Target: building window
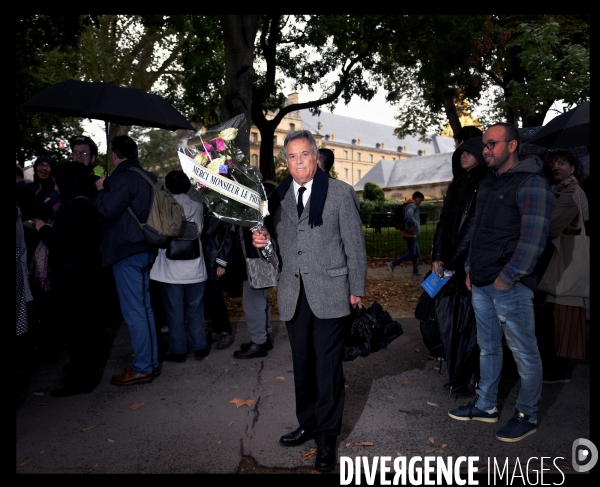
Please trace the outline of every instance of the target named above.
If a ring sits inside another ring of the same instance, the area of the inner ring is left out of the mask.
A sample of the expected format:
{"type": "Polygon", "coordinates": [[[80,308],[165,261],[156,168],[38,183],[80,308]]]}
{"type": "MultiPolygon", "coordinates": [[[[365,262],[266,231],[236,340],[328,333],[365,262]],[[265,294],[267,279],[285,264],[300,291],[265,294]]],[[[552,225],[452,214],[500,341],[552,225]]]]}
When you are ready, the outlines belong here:
{"type": "Polygon", "coordinates": [[[292,132],[296,130],[295,128],[295,124],[291,123],[290,122],[289,127],[290,131],[292,132]]]}
{"type": "Polygon", "coordinates": [[[251,157],[252,163],[250,163],[254,166],[258,166],[258,155],[256,154],[252,154],[251,157]]]}
{"type": "Polygon", "coordinates": [[[343,151],[343,159],[348,159],[348,151],[343,151]]]}
{"type": "Polygon", "coordinates": [[[356,156],[356,160],[359,161],[361,161],[361,153],[359,152],[357,152],[356,156]]]}
{"type": "Polygon", "coordinates": [[[276,146],[277,144],[277,136],[273,136],[273,145],[276,146]]]}
{"type": "Polygon", "coordinates": [[[348,179],[348,170],[346,167],[344,170],[344,179],[348,179]]]}
{"type": "Polygon", "coordinates": [[[361,176],[361,170],[357,170],[357,180],[360,180],[361,176]]]}
{"type": "Polygon", "coordinates": [[[391,160],[396,161],[396,158],[394,157],[391,158],[393,159],[391,160]]]}
{"type": "Polygon", "coordinates": [[[373,161],[373,155],[371,154],[369,154],[368,157],[369,162],[372,163],[373,161]]]}
{"type": "Polygon", "coordinates": [[[258,134],[255,132],[251,132],[251,142],[256,143],[258,142],[258,134]]]}

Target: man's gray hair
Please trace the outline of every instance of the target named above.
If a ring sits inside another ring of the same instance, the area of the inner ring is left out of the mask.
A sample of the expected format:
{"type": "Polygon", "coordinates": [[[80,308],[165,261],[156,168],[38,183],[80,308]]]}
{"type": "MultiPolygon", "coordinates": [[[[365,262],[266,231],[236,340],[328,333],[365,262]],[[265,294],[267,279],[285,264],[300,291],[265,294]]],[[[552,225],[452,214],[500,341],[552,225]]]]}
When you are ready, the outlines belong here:
{"type": "Polygon", "coordinates": [[[285,136],[283,154],[285,159],[287,160],[287,147],[288,143],[295,140],[304,139],[310,143],[314,157],[317,158],[318,156],[318,149],[314,138],[310,131],[306,130],[300,130],[289,133],[286,137],[285,136]]]}

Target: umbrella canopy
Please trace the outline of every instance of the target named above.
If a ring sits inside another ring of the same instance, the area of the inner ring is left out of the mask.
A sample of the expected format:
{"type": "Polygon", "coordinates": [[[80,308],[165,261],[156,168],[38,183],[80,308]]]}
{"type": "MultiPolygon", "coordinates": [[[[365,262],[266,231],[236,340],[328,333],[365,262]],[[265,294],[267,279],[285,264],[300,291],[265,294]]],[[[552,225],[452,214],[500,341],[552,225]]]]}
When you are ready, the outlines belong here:
{"type": "Polygon", "coordinates": [[[183,115],[161,96],[148,93],[140,89],[121,87],[111,83],[95,82],[88,82],[76,80],[65,80],[49,87],[30,98],[21,106],[28,108],[50,112],[62,116],[81,117],[102,120],[122,125],[132,125],[161,128],[173,131],[180,129],[196,130],[186,119],[183,115]]]}
{"type": "Polygon", "coordinates": [[[529,141],[529,143],[548,148],[557,148],[572,147],[589,146],[590,136],[590,102],[584,102],[571,110],[556,117],[549,122],[538,131],[529,141]]]}
{"type": "Polygon", "coordinates": [[[520,139],[519,155],[523,157],[529,155],[536,155],[545,160],[551,151],[564,150],[572,154],[577,162],[577,174],[590,175],[590,160],[588,151],[586,146],[574,147],[566,147],[556,146],[551,149],[543,146],[531,143],[531,140],[545,127],[539,126],[534,127],[518,128],[520,139]]]}

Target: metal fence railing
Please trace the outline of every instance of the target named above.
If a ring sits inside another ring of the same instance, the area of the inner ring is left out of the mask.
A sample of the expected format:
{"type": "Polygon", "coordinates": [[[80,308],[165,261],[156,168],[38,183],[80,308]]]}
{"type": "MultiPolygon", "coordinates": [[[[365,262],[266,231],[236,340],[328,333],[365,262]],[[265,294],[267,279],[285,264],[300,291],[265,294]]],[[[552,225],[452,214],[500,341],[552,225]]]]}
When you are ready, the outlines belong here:
{"type": "MultiPolygon", "coordinates": [[[[363,226],[367,256],[370,259],[395,259],[408,252],[406,241],[401,237],[401,232],[393,227],[374,228],[370,228],[363,226]]],[[[420,259],[429,259],[433,243],[433,239],[438,220],[433,220],[421,225],[421,235],[418,236],[418,242],[421,256],[420,259]]]]}

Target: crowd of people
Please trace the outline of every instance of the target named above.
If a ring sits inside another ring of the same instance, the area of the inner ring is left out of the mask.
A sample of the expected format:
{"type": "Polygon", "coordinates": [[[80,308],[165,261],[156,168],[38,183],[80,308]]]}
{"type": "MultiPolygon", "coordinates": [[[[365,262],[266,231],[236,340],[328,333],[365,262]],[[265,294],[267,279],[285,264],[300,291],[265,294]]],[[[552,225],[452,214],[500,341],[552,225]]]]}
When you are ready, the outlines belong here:
{"type": "MultiPolygon", "coordinates": [[[[97,164],[98,148],[88,136],[71,139],[72,161],[56,166],[48,155],[35,159],[33,182],[24,182],[23,171],[17,164],[17,297],[16,334],[24,356],[34,352],[37,360],[56,360],[66,344],[69,357],[64,386],[50,393],[61,398],[91,392],[100,381],[99,367],[107,355],[105,328],[109,312],[98,292],[89,288],[89,275],[96,275],[119,307],[120,316],[128,326],[134,361],[110,380],[118,387],[151,382],[161,374],[161,361],[183,363],[193,350],[195,360],[204,360],[212,350],[227,350],[235,341],[223,292],[240,293],[251,342],[241,344],[233,355],[240,360],[266,357],[273,346],[268,288],[255,289],[250,285],[245,258],[262,259],[261,251],[271,240],[279,258],[277,302],[281,320],[286,323],[292,354],[298,427],[278,440],[283,447],[295,447],[313,439],[317,445],[315,468],[328,472],[335,467],[344,406],[343,350],[347,319],[353,308],[360,308],[366,292],[367,259],[357,196],[352,187],[330,176],[334,153],[320,149],[309,130],[289,133],[284,142],[284,154],[290,175],[278,185],[265,182],[270,210],[263,229],[255,231],[220,220],[191,189],[191,182],[182,170],[169,171],[163,184],[181,206],[186,226],[193,228],[200,252],[184,260],[171,259],[168,249],[157,249],[148,244],[139,224],[148,218],[153,189],[146,179],[157,182],[157,177],[140,166],[137,143],[127,135],[114,137],[110,149],[113,168],[110,175],[97,164]],[[157,338],[163,315],[169,350],[159,359],[157,338]]],[[[557,249],[553,242],[562,234],[580,234],[589,215],[586,193],[580,188],[574,156],[564,151],[551,152],[545,161],[536,156],[519,157],[519,135],[513,124],[497,123],[483,131],[470,126],[457,133],[452,163],[453,176],[434,236],[431,273],[442,278],[445,270],[452,272],[452,277],[433,301],[449,373],[448,389],[458,397],[476,396],[474,400],[447,413],[453,420],[498,423],[497,397],[504,353],[512,353],[521,381],[515,412],[495,436],[501,441],[516,442],[535,432],[542,383],[569,381],[569,359],[584,359],[586,315],[590,297],[554,295],[536,289],[557,249]]],[[[417,191],[406,204],[404,236],[410,251],[388,265],[390,272],[403,261],[413,261],[413,277],[420,277],[418,266],[419,207],[424,195],[417,191]]]]}

